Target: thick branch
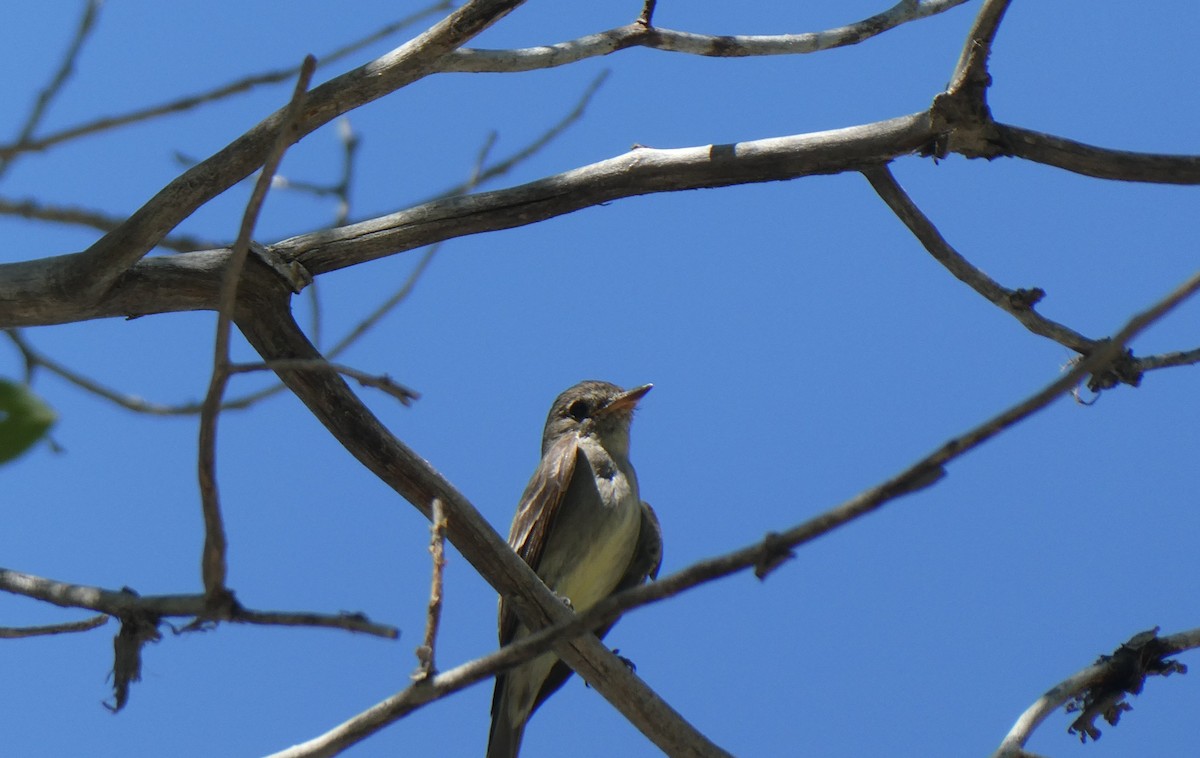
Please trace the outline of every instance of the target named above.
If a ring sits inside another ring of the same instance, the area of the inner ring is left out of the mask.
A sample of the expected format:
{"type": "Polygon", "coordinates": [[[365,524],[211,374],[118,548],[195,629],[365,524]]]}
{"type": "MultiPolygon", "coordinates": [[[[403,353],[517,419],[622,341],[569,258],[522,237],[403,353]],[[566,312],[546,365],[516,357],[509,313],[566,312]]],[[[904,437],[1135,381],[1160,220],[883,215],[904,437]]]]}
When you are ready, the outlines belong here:
{"type": "Polygon", "coordinates": [[[652,193],[781,180],[859,169],[914,152],[933,138],[927,115],[922,113],[869,124],[822,132],[728,144],[672,149],[636,148],[623,155],[515,187],[425,203],[397,213],[348,226],[301,235],[279,243],[271,248],[287,260],[297,260],[314,276],[450,238],[525,225],[618,199],[652,193]]]}
{"type": "MultiPolygon", "coordinates": [[[[875,123],[830,131],[737,143],[666,150],[639,148],[620,156],[512,188],[425,203],[404,211],[353,225],[297,236],[272,246],[272,250],[286,259],[300,261],[311,274],[317,275],[458,236],[515,227],[618,199],[651,193],[780,180],[859,169],[910,153],[934,138],[927,114],[921,113],[875,123]]],[[[69,286],[69,275],[79,267],[81,253],[10,264],[0,264],[0,326],[24,326],[75,322],[94,318],[215,309],[220,276],[229,250],[211,250],[141,260],[120,278],[102,301],[81,300],[69,286]]]]}

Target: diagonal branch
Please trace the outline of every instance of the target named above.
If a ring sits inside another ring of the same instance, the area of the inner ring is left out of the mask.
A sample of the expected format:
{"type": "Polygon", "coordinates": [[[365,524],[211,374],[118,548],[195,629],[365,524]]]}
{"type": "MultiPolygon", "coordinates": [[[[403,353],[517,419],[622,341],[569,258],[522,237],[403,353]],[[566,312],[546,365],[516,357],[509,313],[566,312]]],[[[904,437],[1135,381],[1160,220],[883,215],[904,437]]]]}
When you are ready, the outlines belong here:
{"type": "Polygon", "coordinates": [[[1032,333],[1051,339],[1081,354],[1088,354],[1094,349],[1096,342],[1055,321],[1046,318],[1035,311],[1034,306],[1042,294],[1041,290],[1011,290],[1004,287],[974,266],[951,246],[899,185],[886,165],[880,165],[861,171],[875,190],[932,256],[957,278],[969,286],[989,301],[1014,317],[1032,333]]]}
{"type": "MultiPolygon", "coordinates": [[[[107,232],[117,229],[126,219],[94,210],[80,207],[51,205],[35,199],[12,199],[0,197],[0,214],[50,222],[83,226],[107,232]]],[[[164,237],[158,242],[159,247],[183,252],[218,247],[222,243],[202,239],[188,234],[172,234],[164,237]]]]}
{"type": "MultiPolygon", "coordinates": [[[[75,33],[58,69],[52,79],[39,94],[32,109],[17,138],[17,144],[25,144],[40,124],[51,102],[60,93],[72,74],[84,44],[94,30],[102,0],[87,0],[75,33]]],[[[2,154],[0,158],[0,177],[6,173],[15,156],[11,154],[2,154]]]]}
{"type": "MultiPolygon", "coordinates": [[[[523,622],[532,629],[568,619],[572,614],[457,490],[422,459],[393,436],[336,375],[325,372],[279,370],[280,378],[353,456],[430,518],[433,498],[441,499],[447,515],[447,536],[455,547],[495,589],[513,602],[523,622]]],[[[590,633],[554,647],[555,652],[667,754],[679,756],[726,756],[634,675],[590,633]]],[[[285,292],[279,291],[274,302],[259,288],[255,307],[243,309],[238,324],[244,335],[265,360],[320,358],[291,317],[285,292]]]]}
{"type": "MultiPolygon", "coordinates": [[[[184,112],[265,85],[278,83],[293,79],[300,73],[298,66],[245,77],[189,96],[113,116],[103,117],[35,139],[26,134],[14,143],[0,146],[0,159],[7,159],[21,152],[43,151],[66,141],[171,114],[184,112]]],[[[431,5],[374,31],[368,35],[320,57],[320,65],[327,65],[436,13],[448,10],[451,6],[451,0],[439,0],[431,5]]]]}
{"type": "MultiPolygon", "coordinates": [[[[135,263],[192,212],[259,168],[266,159],[283,122],[283,111],[277,111],[208,159],[189,169],[162,189],[121,226],[66,263],[64,275],[80,300],[86,301],[100,297],[135,263]]],[[[310,93],[293,138],[299,139],[340,115],[420,79],[434,71],[436,62],[521,4],[524,0],[470,0],[429,30],[382,57],[324,83],[310,93]]]]}
{"type": "Polygon", "coordinates": [[[952,95],[967,90],[975,90],[978,96],[983,97],[990,82],[987,65],[993,43],[1001,21],[1012,0],[986,0],[976,17],[951,77],[947,92],[952,95]]]}

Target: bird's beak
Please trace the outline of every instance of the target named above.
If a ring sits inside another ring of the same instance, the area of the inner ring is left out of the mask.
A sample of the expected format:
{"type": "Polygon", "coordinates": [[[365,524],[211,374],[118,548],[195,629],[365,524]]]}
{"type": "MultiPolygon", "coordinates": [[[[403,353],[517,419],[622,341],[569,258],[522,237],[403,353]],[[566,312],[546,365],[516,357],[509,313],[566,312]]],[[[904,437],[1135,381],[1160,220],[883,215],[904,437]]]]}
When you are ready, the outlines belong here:
{"type": "Polygon", "coordinates": [[[646,395],[652,388],[653,384],[647,384],[642,386],[629,390],[619,395],[609,402],[600,412],[606,414],[621,411],[630,411],[635,407],[642,397],[646,395]]]}

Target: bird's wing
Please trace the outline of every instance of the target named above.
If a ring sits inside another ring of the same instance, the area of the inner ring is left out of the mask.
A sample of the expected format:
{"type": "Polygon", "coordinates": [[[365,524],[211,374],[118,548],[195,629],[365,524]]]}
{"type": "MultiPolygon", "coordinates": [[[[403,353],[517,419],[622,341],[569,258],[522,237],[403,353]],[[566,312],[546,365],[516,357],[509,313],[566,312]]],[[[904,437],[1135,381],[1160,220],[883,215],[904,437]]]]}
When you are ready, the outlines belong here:
{"type": "MultiPolygon", "coordinates": [[[[584,454],[578,444],[577,435],[569,434],[559,439],[546,454],[523,494],[509,534],[508,542],[515,552],[536,571],[538,567],[549,533],[577,465],[588,466],[587,460],[578,461],[584,454]]],[[[501,597],[499,613],[499,640],[501,645],[511,642],[519,620],[501,597]]]]}
{"type": "Polygon", "coordinates": [[[629,566],[613,593],[639,585],[648,579],[657,578],[663,557],[663,543],[661,527],[656,514],[649,504],[642,501],[641,525],[637,544],[629,566]]]}
{"type": "MultiPolygon", "coordinates": [[[[629,566],[613,593],[639,585],[649,579],[656,578],[662,561],[663,547],[661,527],[653,509],[643,501],[641,524],[637,545],[629,566]]],[[[561,661],[557,661],[551,670],[535,698],[534,711],[551,695],[564,684],[573,671],[561,661]]],[[[594,630],[597,637],[603,639],[613,626],[615,622],[594,630]]]]}

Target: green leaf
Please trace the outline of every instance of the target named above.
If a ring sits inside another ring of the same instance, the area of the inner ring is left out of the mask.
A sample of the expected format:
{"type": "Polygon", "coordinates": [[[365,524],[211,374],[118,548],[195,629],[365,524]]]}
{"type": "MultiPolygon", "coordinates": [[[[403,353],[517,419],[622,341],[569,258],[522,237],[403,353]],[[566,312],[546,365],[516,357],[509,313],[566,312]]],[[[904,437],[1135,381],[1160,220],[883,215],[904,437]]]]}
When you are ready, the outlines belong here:
{"type": "Polygon", "coordinates": [[[0,463],[8,461],[22,454],[43,437],[57,419],[56,413],[25,385],[0,378],[0,463]]]}

